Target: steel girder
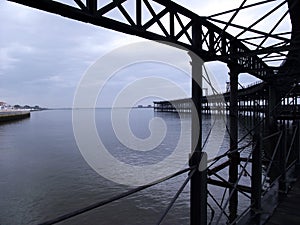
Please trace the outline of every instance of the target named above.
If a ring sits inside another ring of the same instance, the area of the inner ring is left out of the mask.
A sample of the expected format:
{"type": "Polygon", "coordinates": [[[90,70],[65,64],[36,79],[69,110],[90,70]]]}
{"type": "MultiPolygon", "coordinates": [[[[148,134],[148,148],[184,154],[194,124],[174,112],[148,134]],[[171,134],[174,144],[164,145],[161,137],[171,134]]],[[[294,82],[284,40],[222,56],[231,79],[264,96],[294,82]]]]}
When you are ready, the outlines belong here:
{"type": "MultiPolygon", "coordinates": [[[[169,0],[131,0],[135,5],[135,11],[134,13],[124,7],[125,0],[115,0],[101,7],[97,5],[97,0],[88,0],[84,3],[80,0],[74,0],[76,6],[69,5],[51,0],[8,0],[18,3],[52,13],[61,15],[61,16],[129,34],[152,40],[164,41],[180,45],[196,53],[206,61],[212,61],[216,60],[228,63],[234,63],[240,65],[240,72],[247,72],[255,76],[260,79],[265,80],[277,73],[275,69],[270,67],[260,58],[240,41],[230,34],[212,23],[206,17],[201,17],[181,6],[169,0]],[[192,29],[196,29],[201,33],[197,46],[197,50],[192,44],[192,29]],[[123,17],[121,21],[111,17],[108,14],[116,9],[123,17]],[[146,9],[151,14],[151,18],[147,20],[143,20],[143,9],[146,9]],[[159,32],[153,30],[154,25],[159,28],[159,32]],[[167,17],[168,23],[164,22],[167,17]],[[160,10],[157,9],[159,5],[160,10]]],[[[273,49],[259,50],[267,52],[275,50],[273,49]]]]}

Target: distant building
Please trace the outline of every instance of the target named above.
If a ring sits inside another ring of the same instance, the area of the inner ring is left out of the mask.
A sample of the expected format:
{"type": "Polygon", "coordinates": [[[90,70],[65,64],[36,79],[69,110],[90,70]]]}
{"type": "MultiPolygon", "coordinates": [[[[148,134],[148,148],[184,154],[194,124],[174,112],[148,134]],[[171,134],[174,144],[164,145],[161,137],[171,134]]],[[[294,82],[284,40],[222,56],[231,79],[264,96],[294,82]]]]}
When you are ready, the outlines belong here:
{"type": "Polygon", "coordinates": [[[0,110],[5,109],[7,104],[4,102],[0,102],[0,110]]]}

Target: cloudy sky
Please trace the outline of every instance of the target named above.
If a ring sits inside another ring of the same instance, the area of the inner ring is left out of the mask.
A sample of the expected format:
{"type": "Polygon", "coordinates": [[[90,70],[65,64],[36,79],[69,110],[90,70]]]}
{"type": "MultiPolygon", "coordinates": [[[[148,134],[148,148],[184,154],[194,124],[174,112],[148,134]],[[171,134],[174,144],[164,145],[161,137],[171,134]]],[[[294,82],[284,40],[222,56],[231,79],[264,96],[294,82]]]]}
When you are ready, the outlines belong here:
{"type": "MultiPolygon", "coordinates": [[[[89,67],[100,58],[119,47],[135,42],[142,41],[142,39],[99,27],[75,21],[6,1],[0,1],[0,101],[4,101],[10,104],[20,104],[39,105],[45,107],[71,107],[77,86],[89,67]]],[[[110,93],[122,89],[128,80],[133,80],[140,74],[144,76],[148,75],[165,76],[170,79],[174,78],[167,76],[168,70],[164,67],[148,64],[131,67],[118,71],[118,82],[111,82],[106,88],[107,101],[101,102],[102,106],[108,106],[113,100],[110,93]],[[158,70],[151,72],[151,65],[158,70]],[[122,83],[122,77],[127,78],[122,83]]],[[[180,0],[176,2],[203,16],[230,9],[239,5],[242,1],[218,0],[207,1],[191,0],[180,0]]],[[[216,77],[221,89],[225,89],[225,83],[228,78],[226,65],[219,63],[209,63],[209,69],[216,77]]],[[[173,81],[178,83],[190,95],[190,83],[187,77],[180,77],[180,72],[170,69],[169,73],[177,74],[173,81]]],[[[245,24],[256,18],[258,11],[252,11],[236,19],[245,24]]],[[[248,76],[241,76],[241,83],[250,83],[256,80],[248,76]]],[[[100,0],[103,5],[109,1],[100,0]]],[[[258,2],[254,0],[249,2],[258,2]]]]}

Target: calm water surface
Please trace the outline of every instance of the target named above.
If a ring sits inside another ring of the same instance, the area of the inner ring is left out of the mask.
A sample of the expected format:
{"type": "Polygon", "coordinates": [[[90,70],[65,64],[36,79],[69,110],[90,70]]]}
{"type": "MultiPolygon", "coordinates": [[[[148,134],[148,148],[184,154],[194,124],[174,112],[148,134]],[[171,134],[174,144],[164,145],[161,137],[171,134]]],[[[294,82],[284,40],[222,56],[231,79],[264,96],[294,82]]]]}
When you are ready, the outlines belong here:
{"type": "MultiPolygon", "coordinates": [[[[127,186],[119,185],[102,177],[89,167],[78,150],[73,133],[72,122],[72,110],[48,110],[50,111],[33,112],[30,119],[0,125],[0,225],[9,225],[37,224],[61,215],[123,192],[132,188],[127,186]]],[[[187,175],[183,175],[133,195],[124,199],[66,221],[60,224],[116,225],[155,224],[187,175]]],[[[127,163],[156,163],[171,153],[177,143],[180,132],[180,126],[179,117],[172,113],[156,113],[151,109],[133,109],[130,116],[130,123],[133,133],[140,138],[147,138],[150,134],[148,127],[149,120],[156,116],[160,117],[165,120],[168,130],[166,137],[159,147],[147,153],[136,152],[129,154],[124,154],[124,147],[114,135],[109,119],[110,109],[97,109],[96,114],[96,121],[99,134],[105,145],[115,157],[127,163]]],[[[187,186],[164,221],[164,224],[171,224],[176,225],[189,224],[189,187],[187,186]]],[[[204,133],[208,131],[212,120],[205,117],[203,121],[204,133]]],[[[221,189],[214,187],[210,187],[210,191],[219,199],[222,194],[221,189]]],[[[221,151],[228,148],[228,135],[225,135],[221,151]]],[[[190,131],[186,131],[185,136],[188,144],[190,139],[190,131]]],[[[190,123],[189,115],[185,115],[184,122],[190,123]]],[[[247,201],[243,201],[241,208],[245,205],[247,201]]]]}

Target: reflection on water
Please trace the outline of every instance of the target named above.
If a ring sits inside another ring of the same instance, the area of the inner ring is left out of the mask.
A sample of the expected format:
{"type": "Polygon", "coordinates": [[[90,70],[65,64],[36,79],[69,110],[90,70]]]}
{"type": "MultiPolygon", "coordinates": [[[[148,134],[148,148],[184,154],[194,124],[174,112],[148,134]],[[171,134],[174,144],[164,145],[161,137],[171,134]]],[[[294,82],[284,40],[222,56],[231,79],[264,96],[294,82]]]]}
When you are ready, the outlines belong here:
{"type": "MultiPolygon", "coordinates": [[[[89,167],[82,157],[76,145],[72,128],[72,110],[48,110],[50,111],[33,112],[30,119],[12,123],[7,123],[0,126],[0,225],[36,224],[60,215],[123,192],[132,188],[116,184],[100,176],[89,167]]],[[[98,224],[111,224],[115,225],[134,224],[155,224],[187,175],[183,175],[133,195],[127,198],[69,220],[63,224],[98,224]]],[[[173,113],[161,113],[155,112],[151,109],[140,109],[132,110],[130,116],[130,125],[133,133],[140,138],[147,138],[150,134],[148,123],[155,116],[163,119],[168,127],[166,136],[160,145],[156,148],[147,152],[134,151],[126,148],[115,136],[111,125],[109,109],[97,109],[96,114],[96,123],[99,134],[105,145],[113,156],[126,163],[135,165],[156,163],[169,155],[177,144],[180,133],[180,123],[178,115],[173,113]]],[[[187,186],[165,220],[165,224],[189,224],[189,186],[187,186]]],[[[224,152],[228,147],[228,135],[219,137],[216,131],[211,137],[221,139],[221,148],[220,152],[224,152]]],[[[203,116],[204,140],[213,120],[207,116],[203,116]]],[[[210,191],[219,199],[223,196],[219,187],[210,187],[210,191]]],[[[184,131],[184,137],[186,141],[186,148],[190,149],[190,129],[184,131]]],[[[190,124],[190,115],[186,114],[182,119],[184,123],[190,124]]],[[[220,117],[217,126],[222,126],[220,117]]],[[[217,146],[210,145],[211,149],[217,146]]]]}

